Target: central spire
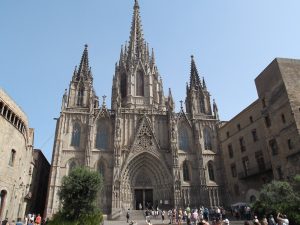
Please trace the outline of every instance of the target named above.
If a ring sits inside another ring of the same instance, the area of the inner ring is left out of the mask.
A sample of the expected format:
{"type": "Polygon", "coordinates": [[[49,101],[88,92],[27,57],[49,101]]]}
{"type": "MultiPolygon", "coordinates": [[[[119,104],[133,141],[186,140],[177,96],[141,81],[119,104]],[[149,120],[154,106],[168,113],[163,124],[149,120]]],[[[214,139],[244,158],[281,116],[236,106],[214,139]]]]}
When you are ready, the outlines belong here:
{"type": "Polygon", "coordinates": [[[133,16],[132,21],[130,36],[129,41],[128,54],[129,58],[133,58],[137,56],[138,57],[143,53],[145,45],[144,42],[142,27],[140,16],[138,0],[135,0],[133,16]]]}

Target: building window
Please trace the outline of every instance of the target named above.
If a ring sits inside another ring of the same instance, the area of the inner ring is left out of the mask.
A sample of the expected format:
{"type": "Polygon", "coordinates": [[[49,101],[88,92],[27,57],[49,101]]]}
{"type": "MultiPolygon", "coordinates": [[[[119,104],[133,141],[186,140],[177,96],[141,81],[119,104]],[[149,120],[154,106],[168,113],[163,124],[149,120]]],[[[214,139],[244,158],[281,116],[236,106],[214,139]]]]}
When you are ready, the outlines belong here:
{"type": "Polygon", "coordinates": [[[96,148],[98,149],[102,149],[107,150],[109,145],[109,138],[108,131],[109,131],[107,127],[104,123],[99,123],[98,125],[96,139],[96,148]]]}
{"type": "Polygon", "coordinates": [[[255,155],[259,171],[265,171],[265,169],[266,169],[263,155],[262,151],[257,151],[259,152],[255,152],[255,155]]]}
{"type": "Polygon", "coordinates": [[[103,180],[105,179],[105,166],[103,162],[100,162],[98,168],[98,170],[103,180]]]}
{"type": "Polygon", "coordinates": [[[13,167],[15,162],[16,152],[13,148],[11,151],[9,162],[9,166],[12,166],[13,167]]]}
{"type": "Polygon", "coordinates": [[[258,139],[257,134],[257,132],[256,129],[252,130],[252,134],[253,140],[255,143],[258,139]]]}
{"type": "Polygon", "coordinates": [[[250,123],[253,123],[253,117],[251,116],[249,117],[250,123]]]}
{"type": "Polygon", "coordinates": [[[241,128],[241,125],[239,124],[237,124],[237,128],[240,132],[241,128]]]}
{"type": "Polygon", "coordinates": [[[293,149],[293,144],[291,139],[289,139],[287,140],[288,148],[289,150],[293,149]]]}
{"type": "Polygon", "coordinates": [[[82,87],[80,87],[78,91],[77,98],[77,106],[83,106],[84,92],[84,88],[82,87]]]}
{"type": "Polygon", "coordinates": [[[187,161],[184,161],[183,164],[183,180],[186,181],[190,181],[189,169],[187,161]]]}
{"type": "Polygon", "coordinates": [[[207,127],[205,127],[204,130],[204,145],[205,149],[209,149],[210,150],[212,149],[211,134],[210,129],[207,127]]]}
{"type": "Polygon", "coordinates": [[[245,142],[243,137],[242,137],[240,138],[239,139],[240,146],[241,152],[247,151],[246,150],[245,142]]]}
{"type": "Polygon", "coordinates": [[[7,195],[7,191],[5,190],[1,190],[0,195],[0,218],[4,218],[4,217],[3,213],[5,208],[7,195]]]}
{"type": "Polygon", "coordinates": [[[189,147],[189,143],[187,129],[183,127],[179,130],[179,149],[186,151],[188,151],[189,147]]]}
{"type": "Polygon", "coordinates": [[[136,95],[139,96],[144,96],[144,75],[142,71],[138,71],[138,73],[136,75],[136,95]]]}
{"type": "Polygon", "coordinates": [[[69,162],[69,166],[68,173],[69,175],[77,166],[76,162],[72,160],[72,161],[69,162]]]}
{"type": "Polygon", "coordinates": [[[120,88],[121,92],[121,96],[122,98],[126,97],[127,93],[127,77],[125,73],[124,72],[121,76],[120,88]]]}
{"type": "Polygon", "coordinates": [[[214,172],[213,166],[212,162],[208,162],[208,170],[209,180],[214,181],[215,181],[214,172]]]}
{"type": "Polygon", "coordinates": [[[270,127],[271,125],[271,121],[269,117],[270,116],[265,116],[264,119],[265,119],[265,123],[266,127],[270,127]]]}
{"type": "Polygon", "coordinates": [[[231,168],[232,177],[237,177],[236,165],[234,163],[233,165],[232,163],[231,168]]]}
{"type": "Polygon", "coordinates": [[[229,144],[228,147],[228,153],[230,158],[233,158],[233,151],[232,144],[229,144]]]}
{"type": "Polygon", "coordinates": [[[276,140],[277,139],[273,139],[269,141],[269,146],[271,149],[272,155],[277,155],[278,153],[278,146],[276,140]]]}
{"type": "Polygon", "coordinates": [[[286,123],[285,115],[283,114],[281,114],[281,117],[282,123],[286,123]]]}
{"type": "Polygon", "coordinates": [[[248,157],[244,157],[243,159],[242,157],[242,163],[244,171],[244,175],[247,176],[248,175],[249,165],[249,161],[248,157]]]}
{"type": "Polygon", "coordinates": [[[251,196],[250,197],[250,203],[254,203],[256,201],[256,197],[253,195],[251,196]]]}
{"type": "Polygon", "coordinates": [[[73,127],[71,142],[71,146],[78,147],[80,146],[80,142],[81,128],[79,124],[80,123],[75,123],[73,127]]]}
{"type": "Polygon", "coordinates": [[[227,138],[229,138],[230,135],[228,131],[226,133],[227,138]]]}

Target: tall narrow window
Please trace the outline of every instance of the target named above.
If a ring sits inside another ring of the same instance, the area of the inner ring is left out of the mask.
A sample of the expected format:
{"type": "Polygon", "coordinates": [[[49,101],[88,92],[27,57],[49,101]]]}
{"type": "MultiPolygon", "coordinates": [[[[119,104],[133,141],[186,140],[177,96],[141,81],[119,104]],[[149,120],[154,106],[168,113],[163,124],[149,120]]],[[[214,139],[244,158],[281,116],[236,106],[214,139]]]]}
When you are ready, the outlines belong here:
{"type": "Polygon", "coordinates": [[[285,115],[283,114],[281,114],[282,123],[286,123],[285,115]]]}
{"type": "Polygon", "coordinates": [[[276,139],[273,139],[269,141],[269,146],[271,149],[272,155],[277,155],[278,153],[278,147],[276,139]]]}
{"type": "Polygon", "coordinates": [[[244,157],[242,160],[243,167],[245,176],[248,176],[249,165],[249,161],[248,157],[244,157]]]}
{"type": "Polygon", "coordinates": [[[14,166],[16,154],[16,151],[13,149],[12,148],[9,162],[9,166],[14,166]]]}
{"type": "Polygon", "coordinates": [[[83,106],[84,92],[84,91],[83,87],[80,87],[78,91],[77,98],[77,106],[83,106]]]}
{"type": "Polygon", "coordinates": [[[71,142],[71,146],[78,147],[80,146],[80,142],[81,128],[79,124],[80,123],[75,123],[73,127],[72,136],[71,142]]]}
{"type": "Polygon", "coordinates": [[[252,130],[252,134],[253,140],[255,143],[258,139],[257,134],[257,132],[256,129],[252,130]]]}
{"type": "Polygon", "coordinates": [[[210,129],[207,127],[205,127],[204,130],[204,145],[205,149],[209,149],[210,150],[212,149],[211,134],[210,129]]]}
{"type": "Polygon", "coordinates": [[[142,71],[138,71],[136,75],[136,95],[139,96],[144,96],[144,75],[142,71]]]}
{"type": "Polygon", "coordinates": [[[246,150],[245,142],[243,137],[242,136],[239,140],[241,152],[247,151],[246,150]]]}
{"type": "Polygon", "coordinates": [[[271,121],[269,116],[265,116],[264,119],[265,119],[265,123],[266,127],[270,127],[271,125],[271,121]]]}
{"type": "Polygon", "coordinates": [[[98,170],[101,175],[102,179],[106,178],[105,177],[105,166],[103,162],[100,162],[98,168],[98,170]]]}
{"type": "Polygon", "coordinates": [[[237,175],[236,166],[237,165],[233,164],[232,163],[231,168],[232,177],[236,177],[237,175]]]}
{"type": "Polygon", "coordinates": [[[184,161],[183,164],[183,180],[186,181],[190,181],[190,177],[188,164],[187,161],[184,161]]]}
{"type": "Polygon", "coordinates": [[[255,152],[255,155],[259,171],[265,171],[266,168],[263,155],[262,151],[257,151],[259,152],[255,152]]]}
{"type": "Polygon", "coordinates": [[[181,127],[181,129],[179,131],[179,149],[186,151],[188,151],[189,147],[188,136],[187,129],[183,127],[181,127]]]}
{"type": "Polygon", "coordinates": [[[96,139],[96,148],[98,149],[102,149],[106,150],[108,149],[109,141],[108,128],[104,122],[98,124],[96,139]]]}
{"type": "Polygon", "coordinates": [[[69,167],[68,174],[72,173],[70,172],[73,171],[77,166],[77,165],[75,161],[71,161],[69,164],[69,167]]]}
{"type": "Polygon", "coordinates": [[[0,218],[4,218],[3,212],[4,212],[5,205],[7,196],[7,192],[6,190],[2,190],[0,193],[0,218]]]}
{"type": "Polygon", "coordinates": [[[127,93],[127,77],[125,73],[124,72],[121,76],[120,88],[121,92],[121,96],[122,98],[126,97],[127,93]]]}
{"type": "Polygon", "coordinates": [[[293,144],[291,139],[289,139],[287,140],[288,148],[289,150],[293,149],[293,144]]]}
{"type": "Polygon", "coordinates": [[[209,178],[211,181],[215,181],[214,172],[214,171],[213,167],[212,162],[208,162],[208,172],[209,178]]]}

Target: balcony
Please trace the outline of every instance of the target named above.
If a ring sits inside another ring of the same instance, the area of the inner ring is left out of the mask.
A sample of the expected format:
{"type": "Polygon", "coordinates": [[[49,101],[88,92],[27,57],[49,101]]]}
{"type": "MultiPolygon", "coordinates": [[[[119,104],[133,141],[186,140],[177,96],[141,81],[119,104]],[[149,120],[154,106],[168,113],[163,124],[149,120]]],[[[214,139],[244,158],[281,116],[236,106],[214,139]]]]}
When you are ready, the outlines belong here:
{"type": "Polygon", "coordinates": [[[238,178],[241,179],[246,179],[250,177],[263,174],[268,172],[272,170],[272,166],[270,162],[269,163],[265,163],[264,166],[262,164],[259,168],[259,166],[249,168],[247,171],[243,171],[238,173],[238,178]]]}

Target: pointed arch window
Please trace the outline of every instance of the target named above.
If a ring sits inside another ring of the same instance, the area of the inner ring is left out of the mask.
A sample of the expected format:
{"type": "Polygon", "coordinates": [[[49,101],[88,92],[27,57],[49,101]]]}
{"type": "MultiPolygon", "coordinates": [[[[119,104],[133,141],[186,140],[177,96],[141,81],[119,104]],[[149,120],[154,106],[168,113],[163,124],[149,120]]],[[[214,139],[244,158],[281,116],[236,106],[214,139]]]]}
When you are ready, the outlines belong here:
{"type": "Polygon", "coordinates": [[[136,96],[144,96],[144,75],[142,71],[138,71],[136,75],[136,96]]]}
{"type": "Polygon", "coordinates": [[[77,94],[77,106],[83,106],[84,92],[84,88],[82,87],[80,87],[77,94]]]}
{"type": "Polygon", "coordinates": [[[103,123],[99,123],[97,128],[96,143],[96,148],[98,149],[102,149],[107,150],[109,146],[109,136],[108,131],[109,133],[108,127],[107,125],[103,123]]]}
{"type": "Polygon", "coordinates": [[[214,181],[215,181],[214,170],[212,162],[208,162],[208,167],[207,165],[208,169],[209,180],[214,181]]]}
{"type": "Polygon", "coordinates": [[[179,131],[179,149],[183,150],[184,151],[188,151],[189,147],[188,132],[186,128],[184,127],[182,127],[179,131]]]}
{"type": "Polygon", "coordinates": [[[4,209],[6,204],[7,192],[6,190],[1,190],[0,195],[0,218],[1,218],[5,217],[3,215],[4,209]]]}
{"type": "Polygon", "coordinates": [[[183,180],[186,181],[190,181],[190,174],[189,171],[190,173],[189,168],[188,163],[189,162],[185,161],[183,163],[183,180]]]}
{"type": "Polygon", "coordinates": [[[120,89],[121,93],[121,97],[123,98],[127,96],[127,77],[125,73],[124,72],[121,76],[120,89]]]}
{"type": "Polygon", "coordinates": [[[76,122],[73,127],[71,142],[71,146],[78,147],[80,146],[80,142],[81,130],[80,124],[76,122]]]}
{"type": "Polygon", "coordinates": [[[206,127],[204,129],[204,145],[205,149],[207,149],[211,150],[212,148],[211,133],[210,128],[206,127]]]}
{"type": "Polygon", "coordinates": [[[103,162],[100,162],[98,168],[98,170],[103,180],[104,180],[105,176],[105,166],[103,162]]]}
{"type": "Polygon", "coordinates": [[[68,174],[70,174],[77,166],[76,162],[75,161],[71,161],[69,164],[68,174]]]}

